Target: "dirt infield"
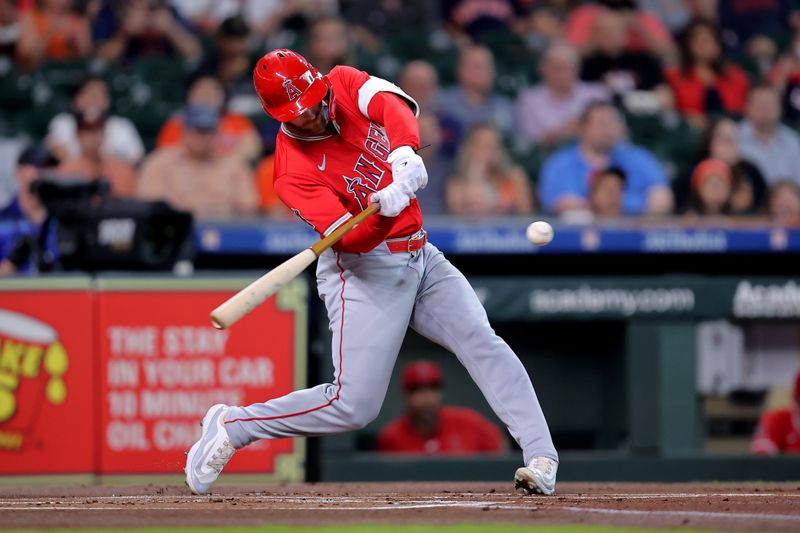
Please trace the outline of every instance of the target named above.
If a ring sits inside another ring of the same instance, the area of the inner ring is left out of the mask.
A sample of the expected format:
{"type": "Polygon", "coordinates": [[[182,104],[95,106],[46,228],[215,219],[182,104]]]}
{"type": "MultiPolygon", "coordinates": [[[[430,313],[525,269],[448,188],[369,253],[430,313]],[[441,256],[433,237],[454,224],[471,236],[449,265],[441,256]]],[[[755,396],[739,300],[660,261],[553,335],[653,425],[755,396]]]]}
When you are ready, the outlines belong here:
{"type": "Polygon", "coordinates": [[[192,496],[185,487],[166,486],[103,487],[91,486],[48,488],[0,488],[0,528],[195,526],[219,526],[271,524],[416,523],[516,523],[535,525],[559,523],[576,523],[621,526],[708,529],[738,531],[800,531],[800,484],[588,484],[564,483],[559,485],[559,494],[552,497],[524,497],[514,493],[510,483],[390,483],[384,484],[320,484],[220,487],[211,495],[203,497],[192,496]]]}

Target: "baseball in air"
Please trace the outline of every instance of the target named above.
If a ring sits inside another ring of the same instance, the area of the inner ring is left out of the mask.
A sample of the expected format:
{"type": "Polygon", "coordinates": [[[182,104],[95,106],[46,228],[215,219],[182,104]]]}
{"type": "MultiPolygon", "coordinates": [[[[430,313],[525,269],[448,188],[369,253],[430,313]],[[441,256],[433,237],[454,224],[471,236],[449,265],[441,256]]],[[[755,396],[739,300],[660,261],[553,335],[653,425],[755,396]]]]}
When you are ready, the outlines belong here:
{"type": "Polygon", "coordinates": [[[554,231],[552,226],[548,223],[544,221],[537,221],[532,223],[527,227],[526,234],[527,239],[532,243],[539,246],[545,245],[551,242],[554,236],[554,231]]]}

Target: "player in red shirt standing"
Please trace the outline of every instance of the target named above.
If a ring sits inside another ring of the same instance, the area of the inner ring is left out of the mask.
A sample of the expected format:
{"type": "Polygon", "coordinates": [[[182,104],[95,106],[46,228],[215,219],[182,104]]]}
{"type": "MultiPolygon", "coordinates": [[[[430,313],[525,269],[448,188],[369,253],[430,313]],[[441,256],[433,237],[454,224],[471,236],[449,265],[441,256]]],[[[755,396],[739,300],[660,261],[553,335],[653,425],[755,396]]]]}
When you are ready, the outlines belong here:
{"type": "Polygon", "coordinates": [[[317,289],[326,306],[332,334],[334,381],[250,406],[213,405],[203,419],[201,437],[189,451],[185,470],[187,483],[194,493],[206,494],[235,450],[257,440],[329,434],[362,428],[377,417],[388,387],[395,361],[408,326],[454,353],[470,374],[494,410],[523,450],[524,464],[515,474],[516,486],[530,493],[554,494],[558,458],[546,422],[527,372],[513,351],[492,329],[482,306],[465,277],[426,238],[415,192],[427,185],[427,173],[420,157],[416,102],[395,85],[347,66],[337,66],[325,77],[303,57],[287,49],[278,49],[265,54],[254,67],[254,84],[265,111],[283,124],[276,140],[274,188],[283,203],[324,237],[373,202],[380,204],[380,212],[366,220],[318,258],[317,289]]]}
{"type": "Polygon", "coordinates": [[[462,407],[443,406],[441,389],[443,384],[442,372],[437,364],[427,361],[416,361],[409,364],[403,372],[403,386],[406,404],[406,412],[386,426],[379,435],[377,441],[377,450],[386,453],[449,454],[496,453],[504,448],[502,435],[498,428],[474,410],[462,407]]]}
{"type": "Polygon", "coordinates": [[[800,371],[795,378],[792,405],[786,408],[769,411],[762,415],[751,445],[751,450],[754,454],[763,455],[776,455],[782,453],[800,453],[800,371]]]}

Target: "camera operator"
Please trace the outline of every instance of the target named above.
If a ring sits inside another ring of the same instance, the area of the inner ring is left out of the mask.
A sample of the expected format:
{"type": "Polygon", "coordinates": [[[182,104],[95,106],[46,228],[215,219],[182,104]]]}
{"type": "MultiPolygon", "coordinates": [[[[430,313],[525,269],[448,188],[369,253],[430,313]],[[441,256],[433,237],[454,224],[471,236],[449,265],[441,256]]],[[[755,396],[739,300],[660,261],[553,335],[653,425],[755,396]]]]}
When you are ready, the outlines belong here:
{"type": "Polygon", "coordinates": [[[19,187],[18,195],[0,213],[0,275],[7,275],[39,269],[54,260],[53,243],[47,237],[50,233],[47,229],[47,210],[36,195],[31,190],[32,183],[48,171],[55,168],[58,162],[44,147],[30,146],[19,155],[15,174],[19,187]]]}

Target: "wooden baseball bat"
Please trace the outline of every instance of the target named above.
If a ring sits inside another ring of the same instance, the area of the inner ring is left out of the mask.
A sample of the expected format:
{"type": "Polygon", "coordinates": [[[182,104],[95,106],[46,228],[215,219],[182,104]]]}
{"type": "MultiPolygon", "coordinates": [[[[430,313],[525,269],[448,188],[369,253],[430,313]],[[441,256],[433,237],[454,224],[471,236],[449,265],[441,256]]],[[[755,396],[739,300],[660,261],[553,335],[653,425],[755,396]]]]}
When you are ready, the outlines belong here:
{"type": "Polygon", "coordinates": [[[259,305],[298,275],[317,259],[323,252],[331,247],[365,219],[380,210],[380,204],[372,203],[365,209],[345,222],[329,235],[286,261],[259,278],[214,309],[210,315],[212,324],[218,329],[228,328],[259,305]]]}

